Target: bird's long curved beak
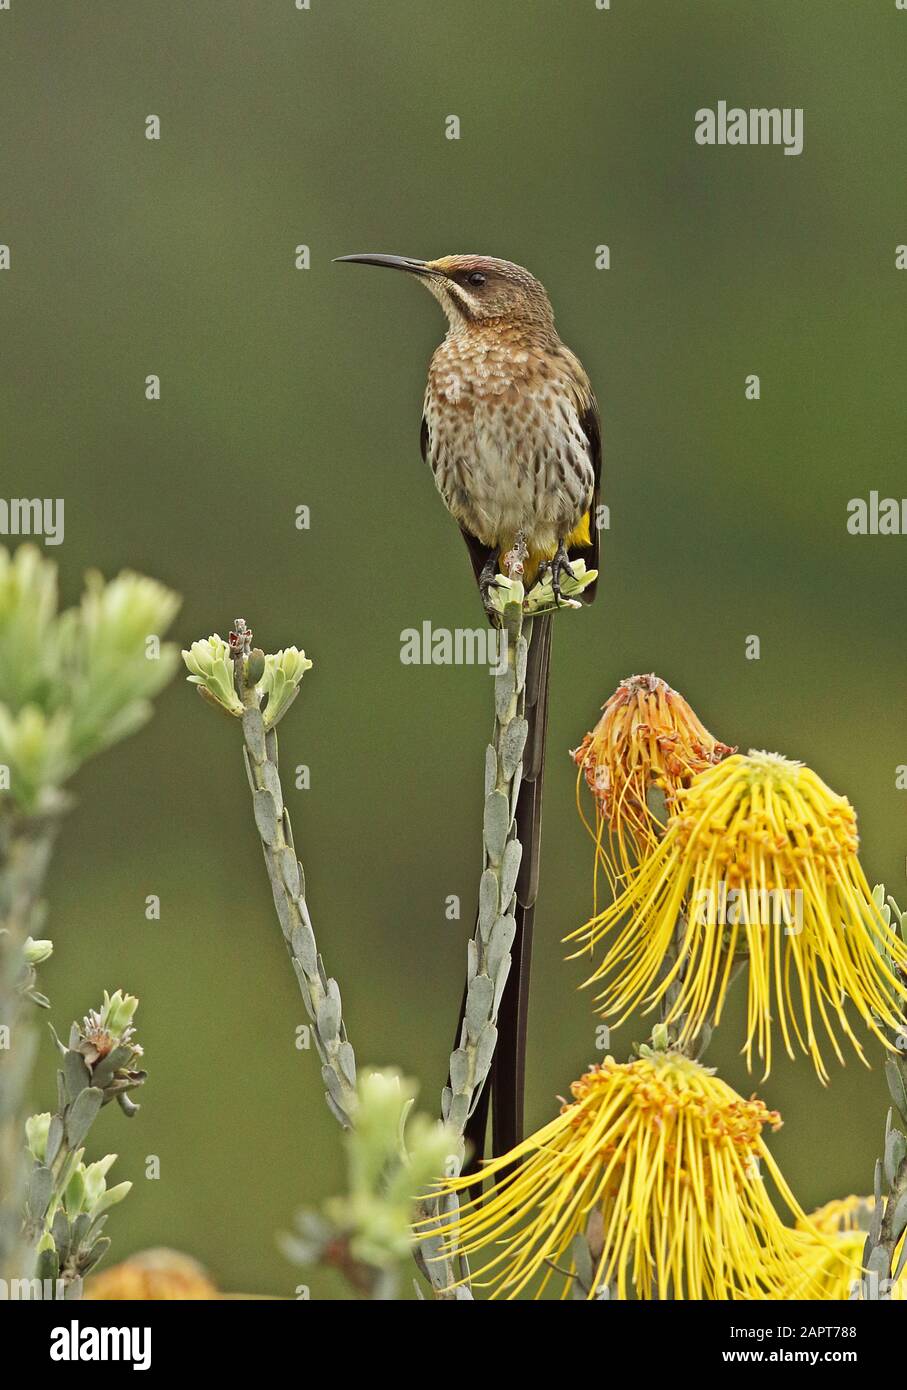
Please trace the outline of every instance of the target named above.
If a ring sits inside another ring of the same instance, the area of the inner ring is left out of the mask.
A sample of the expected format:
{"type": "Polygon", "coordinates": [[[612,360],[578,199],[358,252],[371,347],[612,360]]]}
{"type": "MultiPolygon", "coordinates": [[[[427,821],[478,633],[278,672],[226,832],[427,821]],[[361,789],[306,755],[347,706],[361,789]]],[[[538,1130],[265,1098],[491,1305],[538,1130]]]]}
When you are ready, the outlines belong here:
{"type": "Polygon", "coordinates": [[[427,276],[438,273],[426,262],[418,259],[392,255],[378,254],[354,254],[333,258],[334,262],[348,262],[387,267],[405,271],[418,275],[427,276]]]}

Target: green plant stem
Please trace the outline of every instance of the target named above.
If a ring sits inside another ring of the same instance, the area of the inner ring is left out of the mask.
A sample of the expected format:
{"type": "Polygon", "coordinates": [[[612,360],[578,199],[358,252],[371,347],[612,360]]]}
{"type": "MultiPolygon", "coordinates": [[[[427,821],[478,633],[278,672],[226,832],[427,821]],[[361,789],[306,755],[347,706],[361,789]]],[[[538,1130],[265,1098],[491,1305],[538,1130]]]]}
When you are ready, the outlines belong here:
{"type": "Polygon", "coordinates": [[[24,1129],[31,1078],[38,1043],[34,1004],[24,997],[21,988],[26,969],[23,948],[28,935],[39,936],[44,917],[43,887],[65,801],[61,796],[44,814],[29,816],[7,811],[0,814],[0,1044],[0,1278],[31,1278],[33,1253],[23,1234],[23,1215],[28,1168],[24,1129]]]}
{"type": "Polygon", "coordinates": [[[900,1278],[907,1260],[907,1241],[896,1264],[896,1252],[907,1225],[907,1128],[907,1058],[899,1051],[886,1057],[885,1066],[887,1082],[893,1105],[889,1110],[886,1129],[884,1158],[877,1160],[874,1181],[875,1204],[863,1254],[864,1275],[860,1295],[867,1301],[881,1301],[891,1297],[893,1283],[900,1278]]]}
{"type": "MultiPolygon", "coordinates": [[[[497,1015],[511,964],[511,948],[516,930],[515,887],[523,850],[517,837],[515,816],[522,772],[522,757],[528,730],[524,716],[526,663],[533,620],[524,618],[521,588],[503,610],[502,632],[506,638],[506,667],[494,678],[495,717],[493,738],[486,750],[485,793],[483,816],[483,867],[479,887],[479,909],[475,933],[468,946],[466,1007],[459,1043],[449,1058],[449,1084],[442,1093],[441,1116],[461,1138],[451,1162],[458,1173],[464,1157],[463,1131],[481,1096],[497,1043],[497,1015]]],[[[428,1232],[417,1247],[416,1258],[438,1298],[468,1297],[468,1266],[462,1254],[443,1254],[442,1245],[450,1246],[450,1237],[441,1238],[428,1232]]],[[[424,1200],[419,1217],[447,1225],[456,1215],[458,1204],[455,1195],[446,1195],[440,1204],[435,1197],[424,1200]]]]}
{"type": "Polygon", "coordinates": [[[343,1022],[340,991],[336,980],[327,976],[317,945],[306,900],[304,870],[296,855],[288,810],[284,802],[278,766],[278,742],[275,728],[266,729],[254,683],[247,680],[247,657],[236,660],[236,690],[244,706],[242,721],[245,765],[253,800],[253,809],[278,919],[308,1015],[321,1063],[327,1104],[343,1128],[351,1129],[357,1104],[355,1056],[343,1022]]]}

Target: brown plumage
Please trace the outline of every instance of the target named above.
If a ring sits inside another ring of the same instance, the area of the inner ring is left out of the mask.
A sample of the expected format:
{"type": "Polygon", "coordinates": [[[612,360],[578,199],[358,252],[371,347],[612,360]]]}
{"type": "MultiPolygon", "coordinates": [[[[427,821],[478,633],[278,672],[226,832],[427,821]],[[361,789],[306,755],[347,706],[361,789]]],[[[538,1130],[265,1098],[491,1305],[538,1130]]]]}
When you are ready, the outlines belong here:
{"type": "MultiPolygon", "coordinates": [[[[549,299],[542,285],[522,266],[487,256],[451,255],[430,262],[382,255],[354,255],[338,259],[401,269],[420,279],[443,307],[450,326],[430,362],[420,443],[443,500],[462,531],[486,608],[494,575],[519,536],[528,548],[523,581],[530,585],[542,567],[549,565],[556,594],[571,559],[581,555],[589,569],[598,569],[597,512],[601,469],[600,425],[596,401],[582,363],[559,339],[549,299]]],[[[525,711],[530,725],[517,813],[517,833],[524,850],[516,894],[517,934],[513,945],[511,970],[499,1013],[499,1039],[491,1076],[494,1099],[494,1153],[509,1149],[521,1138],[530,950],[538,877],[542,787],[551,629],[549,616],[533,620],[525,711]]],[[[466,1132],[481,1159],[488,1099],[487,1091],[466,1132]]],[[[581,596],[586,603],[594,597],[594,583],[581,596]]]]}

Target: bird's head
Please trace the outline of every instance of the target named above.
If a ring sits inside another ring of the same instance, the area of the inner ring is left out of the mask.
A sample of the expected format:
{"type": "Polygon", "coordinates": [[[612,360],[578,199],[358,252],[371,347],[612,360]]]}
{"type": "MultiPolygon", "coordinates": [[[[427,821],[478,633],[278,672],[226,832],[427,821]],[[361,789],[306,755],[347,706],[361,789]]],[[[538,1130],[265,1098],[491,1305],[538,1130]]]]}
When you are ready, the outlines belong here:
{"type": "Polygon", "coordinates": [[[421,280],[442,306],[452,327],[486,324],[495,321],[533,325],[546,328],[553,326],[553,313],[545,288],[525,268],[508,261],[480,255],[450,255],[431,261],[381,254],[357,254],[335,258],[339,261],[381,266],[406,271],[421,280]]]}

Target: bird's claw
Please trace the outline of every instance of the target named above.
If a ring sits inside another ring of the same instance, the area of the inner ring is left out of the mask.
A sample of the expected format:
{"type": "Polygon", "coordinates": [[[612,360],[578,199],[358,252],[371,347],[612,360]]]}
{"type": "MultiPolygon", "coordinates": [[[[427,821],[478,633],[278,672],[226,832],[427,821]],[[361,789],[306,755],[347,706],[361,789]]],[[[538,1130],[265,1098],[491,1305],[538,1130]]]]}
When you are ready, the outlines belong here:
{"type": "Polygon", "coordinates": [[[571,579],[575,580],[576,576],[569,559],[564,543],[560,542],[554,557],[548,564],[551,577],[551,584],[556,606],[560,606],[564,602],[560,587],[562,575],[566,575],[571,579]]]}
{"type": "Polygon", "coordinates": [[[497,556],[495,555],[487,561],[479,577],[479,589],[484,608],[489,617],[500,617],[499,612],[491,597],[493,591],[502,588],[497,579],[497,556]]]}

